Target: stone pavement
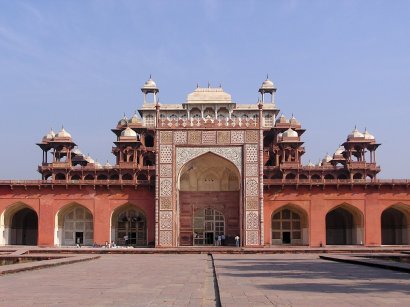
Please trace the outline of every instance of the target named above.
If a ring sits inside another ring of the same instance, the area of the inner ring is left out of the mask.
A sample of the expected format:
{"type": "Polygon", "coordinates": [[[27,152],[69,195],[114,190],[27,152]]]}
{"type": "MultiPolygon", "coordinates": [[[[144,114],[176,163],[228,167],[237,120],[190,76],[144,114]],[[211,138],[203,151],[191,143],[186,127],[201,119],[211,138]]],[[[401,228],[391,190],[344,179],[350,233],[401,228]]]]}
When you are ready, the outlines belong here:
{"type": "Polygon", "coordinates": [[[0,306],[76,306],[187,306],[215,306],[215,298],[211,260],[207,255],[155,255],[102,255],[100,259],[45,269],[0,276],[0,306]]]}
{"type": "MultiPolygon", "coordinates": [[[[44,269],[0,276],[0,306],[74,306],[214,306],[218,306],[210,257],[205,254],[157,254],[131,255],[103,254],[99,259],[44,269]]],[[[307,254],[249,255],[241,255],[217,254],[214,258],[222,306],[264,306],[268,305],[281,306],[410,306],[410,274],[319,259],[318,255],[307,254]]]]}
{"type": "Polygon", "coordinates": [[[394,272],[388,270],[334,262],[318,259],[318,255],[294,254],[277,255],[214,255],[216,270],[220,289],[222,306],[261,306],[265,305],[284,306],[410,306],[410,275],[406,273],[394,272]]]}

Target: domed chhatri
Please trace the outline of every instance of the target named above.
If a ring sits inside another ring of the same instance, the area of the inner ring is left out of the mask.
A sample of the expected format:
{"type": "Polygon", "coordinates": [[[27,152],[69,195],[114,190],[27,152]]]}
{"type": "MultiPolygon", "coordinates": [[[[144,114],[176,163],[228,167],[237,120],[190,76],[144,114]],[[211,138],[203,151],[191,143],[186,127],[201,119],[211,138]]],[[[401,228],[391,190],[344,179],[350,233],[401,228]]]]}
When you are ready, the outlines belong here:
{"type": "Polygon", "coordinates": [[[133,124],[133,125],[137,124],[141,124],[141,120],[140,119],[135,112],[134,114],[128,121],[129,124],[133,124]]]}
{"type": "Polygon", "coordinates": [[[126,115],[124,114],[123,118],[118,121],[118,126],[126,126],[128,122],[128,119],[126,115]]]}

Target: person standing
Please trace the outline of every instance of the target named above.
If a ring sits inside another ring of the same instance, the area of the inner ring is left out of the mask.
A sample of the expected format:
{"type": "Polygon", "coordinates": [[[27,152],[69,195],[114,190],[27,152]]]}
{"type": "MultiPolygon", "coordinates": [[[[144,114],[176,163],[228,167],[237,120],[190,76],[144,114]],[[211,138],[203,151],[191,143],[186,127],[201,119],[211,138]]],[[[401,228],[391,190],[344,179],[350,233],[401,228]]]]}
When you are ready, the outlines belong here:
{"type": "Polygon", "coordinates": [[[241,238],[237,235],[238,236],[235,236],[236,247],[239,247],[240,239],[241,238]]]}
{"type": "Polygon", "coordinates": [[[225,244],[225,236],[223,233],[221,236],[222,244],[223,247],[225,244]]]}

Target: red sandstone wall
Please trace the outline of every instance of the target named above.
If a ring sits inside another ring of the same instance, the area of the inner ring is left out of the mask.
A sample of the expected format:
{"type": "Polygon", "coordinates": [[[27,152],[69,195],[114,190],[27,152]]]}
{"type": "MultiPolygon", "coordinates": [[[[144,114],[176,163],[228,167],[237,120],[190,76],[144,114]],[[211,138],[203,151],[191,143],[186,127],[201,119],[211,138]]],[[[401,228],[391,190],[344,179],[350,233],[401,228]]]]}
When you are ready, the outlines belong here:
{"type": "Polygon", "coordinates": [[[363,244],[367,246],[377,246],[381,245],[381,215],[383,211],[393,205],[398,204],[410,208],[410,193],[404,188],[399,188],[383,187],[379,190],[374,188],[370,189],[365,189],[362,187],[345,187],[337,189],[336,187],[314,187],[311,189],[301,187],[297,189],[294,187],[286,187],[282,190],[273,189],[265,191],[264,196],[264,223],[265,245],[271,245],[271,223],[272,213],[284,206],[290,204],[302,211],[307,215],[309,231],[309,245],[313,247],[319,247],[322,242],[323,246],[326,242],[326,214],[336,207],[342,205],[351,212],[361,213],[363,220],[363,244]]]}
{"type": "Polygon", "coordinates": [[[98,187],[94,189],[91,187],[67,187],[69,188],[55,186],[54,189],[48,188],[38,188],[30,187],[26,189],[22,187],[13,187],[13,191],[8,187],[0,186],[0,214],[18,203],[22,203],[36,211],[38,218],[39,235],[38,238],[38,245],[43,246],[54,246],[55,218],[60,209],[73,203],[77,203],[89,209],[93,215],[94,229],[94,240],[98,245],[110,240],[110,230],[111,216],[114,210],[123,205],[128,204],[132,204],[136,206],[144,212],[147,218],[148,236],[148,242],[153,242],[155,239],[155,194],[153,189],[125,187],[122,189],[114,187],[107,189],[103,187],[98,187]]]}

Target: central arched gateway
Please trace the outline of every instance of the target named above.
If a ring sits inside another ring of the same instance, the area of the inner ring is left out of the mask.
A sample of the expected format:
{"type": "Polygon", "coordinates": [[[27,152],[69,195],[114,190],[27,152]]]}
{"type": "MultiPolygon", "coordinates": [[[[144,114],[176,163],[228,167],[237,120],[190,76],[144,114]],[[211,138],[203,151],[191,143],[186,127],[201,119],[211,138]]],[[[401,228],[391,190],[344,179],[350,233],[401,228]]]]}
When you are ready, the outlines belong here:
{"type": "Polygon", "coordinates": [[[226,236],[225,244],[234,244],[234,237],[240,234],[240,175],[236,166],[231,162],[215,154],[209,152],[192,160],[185,164],[181,171],[178,184],[179,220],[179,245],[183,246],[202,245],[209,245],[214,244],[216,235],[226,236]]]}

